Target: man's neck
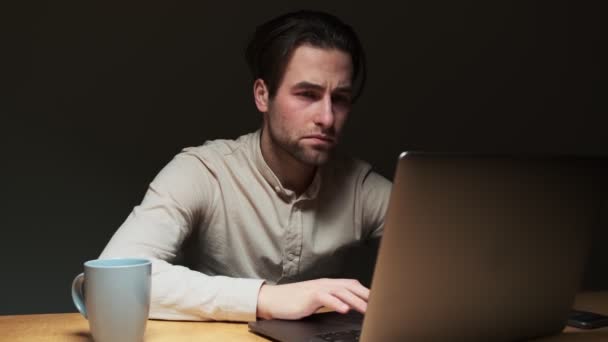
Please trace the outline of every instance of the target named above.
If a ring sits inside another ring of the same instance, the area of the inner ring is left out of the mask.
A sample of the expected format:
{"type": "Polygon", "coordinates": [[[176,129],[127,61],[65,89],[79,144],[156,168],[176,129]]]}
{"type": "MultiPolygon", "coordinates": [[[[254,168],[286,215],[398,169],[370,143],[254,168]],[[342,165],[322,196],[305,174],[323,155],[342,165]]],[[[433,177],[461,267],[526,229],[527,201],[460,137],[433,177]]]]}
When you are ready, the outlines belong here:
{"type": "Polygon", "coordinates": [[[289,153],[273,142],[268,133],[262,130],[260,145],[262,155],[265,161],[284,187],[295,192],[297,196],[301,195],[310,185],[315,175],[316,167],[302,163],[289,154],[289,153]]]}

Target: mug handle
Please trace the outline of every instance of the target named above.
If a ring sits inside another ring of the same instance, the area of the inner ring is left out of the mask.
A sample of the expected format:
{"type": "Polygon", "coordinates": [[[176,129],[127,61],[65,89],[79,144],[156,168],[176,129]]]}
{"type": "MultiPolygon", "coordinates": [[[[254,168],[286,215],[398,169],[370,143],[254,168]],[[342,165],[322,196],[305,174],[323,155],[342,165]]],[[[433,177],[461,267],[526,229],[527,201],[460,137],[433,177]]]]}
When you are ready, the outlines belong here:
{"type": "Polygon", "coordinates": [[[87,312],[86,307],[84,303],[83,289],[84,279],[84,272],[75,277],[72,284],[72,288],[71,293],[74,304],[81,314],[87,319],[87,312]]]}

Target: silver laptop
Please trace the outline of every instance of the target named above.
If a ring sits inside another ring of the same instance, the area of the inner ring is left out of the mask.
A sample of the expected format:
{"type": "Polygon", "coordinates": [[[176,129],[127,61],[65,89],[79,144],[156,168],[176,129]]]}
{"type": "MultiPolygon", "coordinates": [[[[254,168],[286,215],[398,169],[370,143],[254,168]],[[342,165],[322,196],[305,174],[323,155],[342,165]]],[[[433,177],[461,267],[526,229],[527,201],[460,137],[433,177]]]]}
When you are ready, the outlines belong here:
{"type": "Polygon", "coordinates": [[[368,308],[364,317],[356,313],[344,316],[337,313],[320,314],[298,321],[269,320],[250,323],[251,331],[281,341],[365,341],[438,340],[510,341],[555,334],[563,330],[581,278],[593,227],[598,224],[607,195],[606,190],[607,169],[605,159],[597,158],[514,156],[483,156],[416,153],[404,153],[399,157],[384,230],[373,278],[368,308]]]}

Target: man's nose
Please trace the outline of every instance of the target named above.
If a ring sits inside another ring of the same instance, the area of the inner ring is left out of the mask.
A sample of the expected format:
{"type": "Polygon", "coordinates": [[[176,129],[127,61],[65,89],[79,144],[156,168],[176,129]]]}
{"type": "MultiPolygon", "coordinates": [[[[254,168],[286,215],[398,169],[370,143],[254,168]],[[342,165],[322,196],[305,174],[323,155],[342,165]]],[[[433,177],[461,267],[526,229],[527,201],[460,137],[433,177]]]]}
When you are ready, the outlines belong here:
{"type": "Polygon", "coordinates": [[[320,107],[316,116],[316,124],[326,128],[333,126],[334,122],[334,116],[332,100],[330,96],[326,96],[320,103],[320,107]]]}

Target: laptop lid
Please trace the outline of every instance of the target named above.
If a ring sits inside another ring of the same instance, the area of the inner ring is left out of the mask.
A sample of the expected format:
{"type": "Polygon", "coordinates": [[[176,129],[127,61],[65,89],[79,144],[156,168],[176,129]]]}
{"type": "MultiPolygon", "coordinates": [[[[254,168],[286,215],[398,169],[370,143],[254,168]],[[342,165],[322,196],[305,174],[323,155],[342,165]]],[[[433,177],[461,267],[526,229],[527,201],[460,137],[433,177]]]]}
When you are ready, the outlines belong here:
{"type": "MultiPolygon", "coordinates": [[[[422,340],[513,340],[559,333],[563,328],[581,277],[589,242],[590,229],[597,223],[606,193],[602,173],[606,170],[604,161],[596,158],[487,156],[404,153],[399,157],[382,240],[372,283],[370,299],[363,325],[361,341],[422,340]]],[[[264,329],[264,335],[276,338],[272,333],[278,322],[285,327],[293,327],[299,322],[279,321],[260,322],[249,324],[253,331],[264,329]]],[[[325,323],[314,327],[315,332],[337,330],[325,323]]],[[[289,340],[310,340],[310,336],[293,335],[289,340]]]]}

